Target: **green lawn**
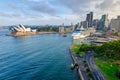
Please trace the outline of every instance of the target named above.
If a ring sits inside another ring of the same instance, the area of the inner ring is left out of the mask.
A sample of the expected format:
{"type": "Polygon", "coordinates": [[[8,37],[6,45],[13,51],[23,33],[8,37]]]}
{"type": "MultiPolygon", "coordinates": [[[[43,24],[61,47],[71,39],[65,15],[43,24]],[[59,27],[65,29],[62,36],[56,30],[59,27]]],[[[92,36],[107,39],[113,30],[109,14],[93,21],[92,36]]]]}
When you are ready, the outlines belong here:
{"type": "Polygon", "coordinates": [[[80,46],[72,46],[72,50],[77,54],[79,53],[80,57],[81,56],[85,53],[83,51],[79,51],[80,46]]]}
{"type": "Polygon", "coordinates": [[[96,60],[96,63],[97,65],[104,74],[107,79],[108,80],[119,80],[116,76],[115,74],[118,67],[116,64],[112,64],[101,60],[96,60]]]}
{"type": "Polygon", "coordinates": [[[72,50],[76,53],[79,52],[79,46],[72,46],[72,50]]]}

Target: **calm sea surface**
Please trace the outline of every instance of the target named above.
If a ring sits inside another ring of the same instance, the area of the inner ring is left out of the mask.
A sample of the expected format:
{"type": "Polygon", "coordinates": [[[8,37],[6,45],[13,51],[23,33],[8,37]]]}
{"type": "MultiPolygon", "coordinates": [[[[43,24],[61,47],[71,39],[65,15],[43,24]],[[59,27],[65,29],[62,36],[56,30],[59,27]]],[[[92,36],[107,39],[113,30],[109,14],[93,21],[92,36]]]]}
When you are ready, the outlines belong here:
{"type": "Polygon", "coordinates": [[[18,37],[4,36],[10,31],[6,30],[0,30],[0,80],[79,80],[76,70],[72,71],[71,69],[70,71],[70,65],[72,61],[70,55],[69,56],[69,51],[68,49],[72,42],[71,34],[67,34],[69,35],[66,37],[61,36],[63,35],[55,34],[51,34],[37,35],[21,37],[18,37]]]}

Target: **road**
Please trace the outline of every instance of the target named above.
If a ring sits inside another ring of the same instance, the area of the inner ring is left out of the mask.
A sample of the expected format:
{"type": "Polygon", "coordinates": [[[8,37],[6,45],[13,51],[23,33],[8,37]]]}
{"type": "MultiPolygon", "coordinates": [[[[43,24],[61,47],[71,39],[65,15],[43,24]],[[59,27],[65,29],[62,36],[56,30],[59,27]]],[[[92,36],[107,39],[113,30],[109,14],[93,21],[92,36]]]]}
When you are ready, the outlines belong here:
{"type": "Polygon", "coordinates": [[[85,80],[89,80],[89,77],[87,75],[86,70],[83,64],[83,60],[85,59],[79,57],[78,55],[77,57],[77,61],[81,71],[82,75],[84,79],[85,80]]]}
{"type": "Polygon", "coordinates": [[[71,50],[71,55],[75,57],[76,61],[75,63],[77,63],[79,68],[80,68],[81,73],[84,79],[85,80],[106,80],[102,73],[96,65],[95,62],[93,55],[96,53],[94,51],[90,51],[86,52],[84,56],[82,57],[79,56],[72,51],[71,50]],[[90,79],[86,72],[86,71],[83,61],[86,61],[90,70],[93,75],[93,79],[90,79]]]}
{"type": "Polygon", "coordinates": [[[91,72],[93,75],[94,80],[107,80],[105,78],[99,69],[96,65],[94,61],[95,61],[93,55],[96,53],[94,51],[90,51],[88,52],[87,52],[85,56],[85,60],[86,60],[91,72]]]}

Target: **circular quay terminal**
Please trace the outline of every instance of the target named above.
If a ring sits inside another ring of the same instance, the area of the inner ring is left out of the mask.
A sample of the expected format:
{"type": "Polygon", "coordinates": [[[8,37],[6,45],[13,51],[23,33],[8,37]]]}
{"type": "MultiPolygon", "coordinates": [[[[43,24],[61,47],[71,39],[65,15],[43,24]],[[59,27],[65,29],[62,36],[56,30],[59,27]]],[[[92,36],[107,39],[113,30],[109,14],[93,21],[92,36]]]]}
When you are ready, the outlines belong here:
{"type": "Polygon", "coordinates": [[[0,3],[0,80],[120,80],[120,0],[1,0],[0,3]]]}

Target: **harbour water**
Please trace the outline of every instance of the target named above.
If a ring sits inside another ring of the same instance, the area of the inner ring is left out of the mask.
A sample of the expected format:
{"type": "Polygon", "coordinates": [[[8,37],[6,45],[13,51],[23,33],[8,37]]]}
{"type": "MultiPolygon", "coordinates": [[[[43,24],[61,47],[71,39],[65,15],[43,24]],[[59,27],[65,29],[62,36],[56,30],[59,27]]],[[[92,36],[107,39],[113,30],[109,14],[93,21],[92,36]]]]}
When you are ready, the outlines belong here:
{"type": "Polygon", "coordinates": [[[63,37],[62,35],[56,34],[48,34],[38,35],[19,37],[5,36],[6,33],[8,33],[8,30],[0,30],[0,80],[79,80],[79,78],[76,70],[72,71],[70,68],[70,63],[71,65],[72,60],[69,53],[69,47],[72,43],[72,39],[71,34],[68,34],[67,37],[63,37]]]}

